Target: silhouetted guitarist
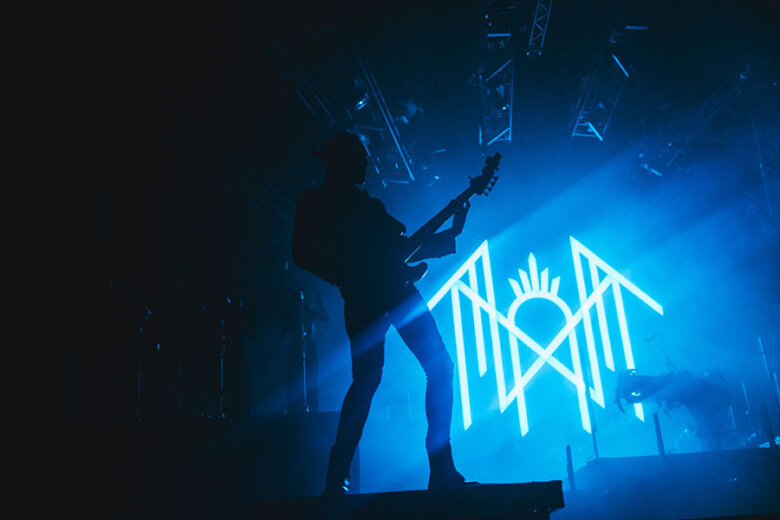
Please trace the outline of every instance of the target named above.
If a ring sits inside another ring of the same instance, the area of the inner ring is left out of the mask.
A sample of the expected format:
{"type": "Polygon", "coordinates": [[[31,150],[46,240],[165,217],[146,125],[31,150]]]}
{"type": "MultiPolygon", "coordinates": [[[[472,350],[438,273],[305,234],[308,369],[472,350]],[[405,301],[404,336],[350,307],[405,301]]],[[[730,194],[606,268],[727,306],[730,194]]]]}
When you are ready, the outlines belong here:
{"type": "Polygon", "coordinates": [[[341,411],[335,444],[332,448],[326,481],[325,494],[342,494],[348,491],[348,471],[368,415],[371,402],[381,378],[384,360],[384,337],[392,324],[425,370],[427,381],[425,407],[428,424],[426,443],[430,465],[429,489],[465,485],[465,480],[453,464],[450,440],[450,429],[453,401],[453,364],[425,302],[413,284],[421,275],[418,269],[407,267],[404,261],[443,256],[455,252],[455,237],[461,233],[468,209],[468,198],[453,200],[447,214],[440,213],[442,219],[423,239],[405,236],[405,226],[387,213],[383,204],[358,188],[365,180],[367,153],[360,140],[350,133],[335,134],[325,141],[318,153],[325,170],[325,186],[304,192],[299,198],[293,242],[293,258],[296,264],[338,287],[344,299],[345,324],[350,341],[352,362],[352,383],[345,397],[341,411]],[[452,227],[439,233],[435,232],[450,215],[454,215],[452,227]]]}

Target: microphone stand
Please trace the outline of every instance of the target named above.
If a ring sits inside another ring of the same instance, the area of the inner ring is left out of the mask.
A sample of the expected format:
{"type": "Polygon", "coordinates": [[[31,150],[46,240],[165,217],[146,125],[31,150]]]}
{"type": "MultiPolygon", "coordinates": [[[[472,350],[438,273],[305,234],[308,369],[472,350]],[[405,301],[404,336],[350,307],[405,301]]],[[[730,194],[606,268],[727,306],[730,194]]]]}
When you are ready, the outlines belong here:
{"type": "Polygon", "coordinates": [[[226,318],[231,302],[230,298],[226,295],[222,314],[219,323],[220,336],[219,345],[219,376],[218,399],[218,418],[226,418],[224,410],[224,360],[226,348],[226,339],[225,324],[226,318]]]}
{"type": "Polygon", "coordinates": [[[137,361],[137,377],[136,400],[136,422],[142,422],[141,411],[142,377],[143,369],[144,328],[144,322],[149,320],[152,313],[151,309],[147,306],[144,306],[143,318],[139,326],[138,356],[137,361]]]}
{"type": "Polygon", "coordinates": [[[308,413],[310,410],[308,399],[306,364],[306,349],[307,334],[306,327],[305,304],[305,299],[304,292],[300,290],[300,314],[301,318],[300,322],[301,346],[302,358],[301,356],[302,370],[303,396],[304,413],[308,413]]]}

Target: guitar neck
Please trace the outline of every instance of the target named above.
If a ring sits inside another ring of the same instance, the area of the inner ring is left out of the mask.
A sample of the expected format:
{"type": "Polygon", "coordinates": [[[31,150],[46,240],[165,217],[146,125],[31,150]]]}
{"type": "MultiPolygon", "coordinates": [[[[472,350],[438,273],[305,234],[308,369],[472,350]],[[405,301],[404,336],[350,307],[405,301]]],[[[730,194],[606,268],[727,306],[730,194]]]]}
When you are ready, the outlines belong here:
{"type": "Polygon", "coordinates": [[[413,259],[420,249],[423,243],[436,233],[439,228],[454,214],[467,203],[470,198],[477,193],[486,194],[490,192],[498,177],[495,174],[501,158],[501,154],[497,153],[486,159],[481,175],[469,180],[469,186],[459,195],[448,203],[444,208],[413,234],[409,237],[407,250],[408,254],[405,258],[405,263],[413,259]]]}
{"type": "Polygon", "coordinates": [[[411,245],[413,243],[416,249],[427,238],[432,235],[461,207],[474,195],[473,189],[469,187],[447,205],[413,234],[409,237],[411,245]]]}

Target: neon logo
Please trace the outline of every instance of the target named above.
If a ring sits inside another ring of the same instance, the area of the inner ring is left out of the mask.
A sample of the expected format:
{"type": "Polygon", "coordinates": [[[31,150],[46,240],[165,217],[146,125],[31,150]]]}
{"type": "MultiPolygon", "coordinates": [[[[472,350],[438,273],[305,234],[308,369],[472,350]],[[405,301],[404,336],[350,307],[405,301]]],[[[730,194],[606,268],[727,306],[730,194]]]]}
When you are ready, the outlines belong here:
{"type": "MultiPolygon", "coordinates": [[[[463,297],[471,302],[478,370],[481,378],[487,371],[487,353],[485,336],[488,335],[495,372],[499,404],[501,414],[516,400],[521,434],[525,435],[529,428],[526,408],[525,389],[533,378],[546,363],[576,388],[583,430],[591,433],[591,423],[587,397],[603,408],[605,404],[591,311],[595,307],[604,359],[608,369],[614,371],[615,364],[604,301],[605,292],[612,289],[626,370],[635,368],[623,301],[623,290],[630,292],[662,316],[663,307],[574,238],[570,237],[580,307],[574,312],[558,295],[560,277],[550,278],[549,270],[545,268],[540,274],[534,254],[528,256],[528,270],[518,269],[518,279],[509,279],[515,298],[505,315],[497,310],[487,240],[481,245],[427,303],[431,310],[449,293],[452,307],[464,430],[472,424],[461,302],[463,297]],[[558,307],[566,322],[547,346],[540,345],[515,324],[516,313],[523,304],[534,299],[545,300],[558,307]],[[587,362],[592,384],[587,388],[575,329],[581,322],[584,328],[587,362]],[[501,347],[502,334],[508,339],[513,387],[507,390],[504,374],[504,362],[501,347]],[[519,352],[521,344],[535,353],[537,358],[528,366],[521,367],[519,352]],[[568,367],[554,356],[558,348],[569,348],[572,366],[568,367]],[[488,318],[488,331],[484,331],[483,314],[488,318]],[[583,259],[587,262],[588,279],[583,270],[583,259]],[[478,283],[478,268],[482,274],[482,284],[478,283]]],[[[645,416],[640,402],[634,405],[636,417],[643,421],[645,416]]]]}

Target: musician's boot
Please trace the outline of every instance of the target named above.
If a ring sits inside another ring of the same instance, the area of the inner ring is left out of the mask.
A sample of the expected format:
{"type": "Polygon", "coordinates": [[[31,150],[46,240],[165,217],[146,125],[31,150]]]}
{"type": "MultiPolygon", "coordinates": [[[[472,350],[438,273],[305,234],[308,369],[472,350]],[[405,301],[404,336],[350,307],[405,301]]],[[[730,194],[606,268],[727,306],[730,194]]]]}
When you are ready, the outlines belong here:
{"type": "Polygon", "coordinates": [[[433,490],[446,488],[463,487],[478,485],[477,482],[466,481],[464,477],[455,468],[452,456],[451,444],[449,442],[435,450],[429,449],[428,454],[430,469],[430,473],[428,485],[428,490],[433,490]]]}
{"type": "Polygon", "coordinates": [[[332,496],[345,495],[349,493],[349,471],[354,453],[354,448],[345,447],[335,443],[331,449],[325,488],[323,492],[323,496],[332,496]]]}

